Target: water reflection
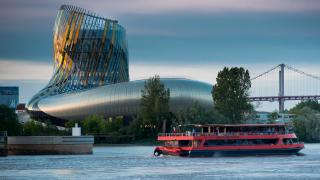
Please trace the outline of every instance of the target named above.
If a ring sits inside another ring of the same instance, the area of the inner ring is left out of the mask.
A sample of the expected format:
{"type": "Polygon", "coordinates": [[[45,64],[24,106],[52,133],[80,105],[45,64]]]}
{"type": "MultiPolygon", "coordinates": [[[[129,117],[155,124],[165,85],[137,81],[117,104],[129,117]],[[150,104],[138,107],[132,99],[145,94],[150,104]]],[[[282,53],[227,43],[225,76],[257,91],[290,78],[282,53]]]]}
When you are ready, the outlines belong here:
{"type": "Polygon", "coordinates": [[[167,156],[155,157],[152,154],[154,147],[148,146],[123,146],[101,147],[94,147],[94,155],[55,156],[11,156],[0,159],[0,179],[121,179],[144,178],[167,179],[260,179],[320,179],[320,144],[307,144],[302,153],[307,154],[304,156],[273,156],[251,157],[227,157],[205,158],[184,158],[167,156]]]}

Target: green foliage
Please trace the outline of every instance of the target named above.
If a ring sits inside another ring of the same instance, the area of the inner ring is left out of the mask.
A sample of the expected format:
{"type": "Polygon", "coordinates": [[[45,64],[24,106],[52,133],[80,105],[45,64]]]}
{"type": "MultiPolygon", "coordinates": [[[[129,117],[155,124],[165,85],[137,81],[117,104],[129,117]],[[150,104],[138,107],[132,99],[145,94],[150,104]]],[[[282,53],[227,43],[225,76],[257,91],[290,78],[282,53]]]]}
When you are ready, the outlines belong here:
{"type": "Polygon", "coordinates": [[[83,130],[85,134],[96,135],[105,133],[106,129],[106,122],[103,118],[102,116],[94,115],[86,118],[83,122],[83,130]]]}
{"type": "Polygon", "coordinates": [[[299,111],[305,107],[308,107],[314,110],[319,111],[320,111],[320,105],[318,101],[314,100],[305,100],[307,101],[302,101],[296,105],[296,106],[291,109],[290,108],[290,113],[297,114],[295,113],[299,113],[299,111]]]}
{"type": "Polygon", "coordinates": [[[307,106],[298,106],[303,108],[301,109],[295,108],[296,116],[293,121],[295,132],[299,138],[301,140],[305,142],[320,142],[320,111],[315,110],[307,106]]]}
{"type": "Polygon", "coordinates": [[[75,127],[76,122],[77,123],[79,127],[83,127],[83,121],[77,120],[70,120],[65,123],[65,128],[67,128],[72,129],[70,128],[75,127]]]}
{"type": "Polygon", "coordinates": [[[214,109],[209,109],[201,106],[196,101],[193,105],[185,109],[180,110],[176,113],[172,123],[172,127],[178,127],[178,125],[191,124],[225,124],[230,123],[230,120],[225,117],[217,111],[214,109]]]}
{"type": "Polygon", "coordinates": [[[294,107],[290,109],[290,113],[292,113],[296,115],[296,116],[293,121],[295,132],[300,139],[301,140],[305,142],[320,142],[320,105],[318,101],[310,100],[306,100],[308,101],[303,101],[299,103],[294,107]]]}
{"type": "Polygon", "coordinates": [[[143,130],[141,130],[145,133],[141,133],[149,137],[151,136],[155,137],[157,133],[161,131],[162,123],[170,118],[169,107],[170,93],[169,89],[166,89],[160,81],[160,77],[156,74],[155,76],[147,80],[145,83],[144,89],[141,91],[142,95],[140,107],[140,110],[138,114],[138,118],[137,122],[143,130]]]}
{"type": "Polygon", "coordinates": [[[276,111],[271,112],[268,116],[269,116],[268,119],[269,117],[270,124],[272,124],[276,122],[276,119],[278,119],[278,115],[279,115],[278,111],[274,110],[276,111]]]}
{"type": "Polygon", "coordinates": [[[70,120],[65,123],[65,127],[70,129],[75,126],[75,123],[78,123],[78,126],[81,127],[84,134],[97,135],[115,135],[126,134],[127,129],[124,126],[124,121],[122,116],[119,116],[115,118],[110,118],[106,120],[101,116],[95,115],[87,117],[84,121],[76,120],[70,120]]]}
{"type": "Polygon", "coordinates": [[[43,135],[44,128],[40,122],[37,122],[33,120],[29,120],[31,121],[27,121],[23,126],[23,134],[26,136],[36,136],[43,135]]]}
{"type": "Polygon", "coordinates": [[[123,128],[124,120],[123,122],[123,117],[119,117],[121,116],[117,117],[114,119],[109,120],[106,124],[106,127],[105,132],[108,133],[113,133],[121,131],[121,128],[123,128]]]}
{"type": "Polygon", "coordinates": [[[9,107],[4,105],[0,105],[0,131],[7,131],[8,135],[11,136],[19,135],[21,132],[21,126],[18,120],[18,118],[16,114],[13,109],[9,108],[9,107]]]}
{"type": "Polygon", "coordinates": [[[226,117],[231,120],[232,123],[240,123],[244,116],[244,113],[252,111],[253,107],[250,103],[248,99],[249,94],[249,90],[251,86],[249,71],[242,68],[234,67],[230,69],[226,67],[218,73],[216,80],[217,84],[213,88],[212,94],[215,106],[218,111],[226,117]]]}
{"type": "Polygon", "coordinates": [[[129,123],[131,124],[127,125],[129,126],[123,127],[124,134],[130,135],[134,135],[138,138],[140,138],[147,137],[142,133],[144,132],[142,127],[141,122],[142,120],[137,117],[138,118],[134,118],[132,122],[129,123]]]}
{"type": "Polygon", "coordinates": [[[46,136],[63,135],[67,135],[67,132],[65,131],[59,131],[56,126],[49,123],[46,123],[46,124],[32,120],[31,120],[23,124],[23,135],[28,136],[46,136]]]}

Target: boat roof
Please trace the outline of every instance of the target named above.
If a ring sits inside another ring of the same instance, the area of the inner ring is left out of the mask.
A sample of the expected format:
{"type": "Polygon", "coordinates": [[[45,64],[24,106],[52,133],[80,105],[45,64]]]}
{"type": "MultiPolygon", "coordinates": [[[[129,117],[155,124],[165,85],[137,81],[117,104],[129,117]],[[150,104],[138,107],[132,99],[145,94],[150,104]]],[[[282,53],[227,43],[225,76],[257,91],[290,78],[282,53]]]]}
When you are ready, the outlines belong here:
{"type": "Polygon", "coordinates": [[[278,124],[193,124],[179,125],[179,127],[191,126],[200,127],[283,127],[288,125],[284,123],[278,124]]]}

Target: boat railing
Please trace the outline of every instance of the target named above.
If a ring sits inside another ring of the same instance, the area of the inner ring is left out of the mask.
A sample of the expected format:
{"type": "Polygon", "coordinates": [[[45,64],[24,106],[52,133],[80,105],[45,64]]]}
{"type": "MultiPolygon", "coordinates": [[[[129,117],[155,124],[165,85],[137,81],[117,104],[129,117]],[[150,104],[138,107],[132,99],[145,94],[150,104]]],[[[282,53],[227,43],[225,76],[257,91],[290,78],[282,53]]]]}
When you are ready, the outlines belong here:
{"type": "Polygon", "coordinates": [[[233,136],[250,135],[275,135],[284,134],[288,134],[290,133],[282,132],[247,132],[225,132],[227,133],[221,132],[212,132],[208,133],[196,132],[192,132],[186,131],[188,132],[178,133],[159,133],[158,136],[233,136]]]}

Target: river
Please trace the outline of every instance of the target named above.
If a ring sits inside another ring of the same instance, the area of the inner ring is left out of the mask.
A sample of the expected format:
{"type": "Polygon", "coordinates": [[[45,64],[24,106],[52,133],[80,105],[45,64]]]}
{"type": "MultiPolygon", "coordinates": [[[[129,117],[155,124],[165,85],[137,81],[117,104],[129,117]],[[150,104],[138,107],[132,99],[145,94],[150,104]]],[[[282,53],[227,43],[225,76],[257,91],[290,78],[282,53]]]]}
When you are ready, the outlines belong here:
{"type": "Polygon", "coordinates": [[[39,179],[275,179],[320,179],[320,144],[306,144],[304,149],[301,152],[305,154],[304,156],[270,156],[248,157],[225,157],[203,158],[187,158],[166,156],[154,157],[153,154],[154,147],[150,146],[116,146],[94,147],[94,151],[93,155],[63,155],[41,156],[16,156],[0,157],[0,179],[30,179],[34,180],[39,179]]]}

